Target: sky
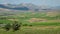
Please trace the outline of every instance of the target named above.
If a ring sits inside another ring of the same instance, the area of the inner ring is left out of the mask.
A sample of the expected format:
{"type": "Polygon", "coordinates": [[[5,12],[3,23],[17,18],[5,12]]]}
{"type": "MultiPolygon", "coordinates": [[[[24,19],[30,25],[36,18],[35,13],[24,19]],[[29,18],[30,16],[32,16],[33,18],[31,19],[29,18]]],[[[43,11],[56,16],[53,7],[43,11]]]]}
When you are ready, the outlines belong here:
{"type": "Polygon", "coordinates": [[[5,3],[15,4],[26,3],[31,3],[37,5],[41,5],[52,6],[60,6],[60,0],[0,0],[0,4],[7,4],[5,3]]]}

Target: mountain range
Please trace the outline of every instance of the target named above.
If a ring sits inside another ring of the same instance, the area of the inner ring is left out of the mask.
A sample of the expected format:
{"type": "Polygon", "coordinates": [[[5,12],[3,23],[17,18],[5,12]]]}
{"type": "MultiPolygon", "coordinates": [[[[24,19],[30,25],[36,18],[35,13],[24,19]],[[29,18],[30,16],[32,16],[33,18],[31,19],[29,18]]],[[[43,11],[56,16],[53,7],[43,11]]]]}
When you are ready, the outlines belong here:
{"type": "Polygon", "coordinates": [[[23,11],[28,10],[38,11],[41,10],[60,10],[60,6],[51,7],[47,6],[38,6],[31,3],[22,3],[17,5],[15,4],[0,4],[0,8],[8,9],[15,10],[25,10],[23,11]]]}

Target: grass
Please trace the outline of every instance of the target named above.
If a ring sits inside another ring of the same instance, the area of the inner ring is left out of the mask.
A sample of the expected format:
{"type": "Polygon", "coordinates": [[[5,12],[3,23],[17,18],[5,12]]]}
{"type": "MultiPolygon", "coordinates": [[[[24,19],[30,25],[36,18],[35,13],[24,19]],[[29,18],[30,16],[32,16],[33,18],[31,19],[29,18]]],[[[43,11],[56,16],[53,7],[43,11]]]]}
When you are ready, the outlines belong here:
{"type": "Polygon", "coordinates": [[[38,22],[33,22],[31,23],[25,20],[30,20],[31,18],[38,18],[38,19],[41,18],[41,19],[43,18],[43,19],[45,19],[49,21],[49,20],[58,20],[59,19],[60,20],[60,15],[57,15],[52,17],[51,16],[46,16],[47,15],[46,12],[20,12],[19,10],[18,12],[0,12],[0,18],[3,18],[3,19],[0,19],[0,23],[4,23],[7,24],[7,23],[11,23],[11,24],[15,22],[7,19],[13,19],[14,20],[14,19],[17,19],[19,23],[21,22],[22,23],[22,25],[25,25],[21,27],[21,29],[17,31],[15,31],[14,33],[12,29],[10,31],[5,31],[4,29],[0,28],[0,34],[60,34],[60,21],[59,22],[40,22],[39,20],[38,22]],[[56,26],[57,26],[57,29],[56,26]],[[8,16],[6,17],[6,16],[8,16]],[[5,19],[5,18],[7,18],[5,19]],[[46,27],[46,26],[48,26],[46,27]],[[4,17],[5,16],[5,17],[4,17]]]}
{"type": "Polygon", "coordinates": [[[53,16],[54,17],[46,16],[47,14],[46,12],[1,12],[0,14],[2,14],[3,16],[0,16],[0,18],[3,18],[3,19],[0,19],[0,23],[14,23],[14,18],[15,20],[18,20],[19,23],[22,22],[22,25],[28,25],[29,26],[29,25],[33,25],[33,26],[42,26],[43,25],[43,26],[60,26],[60,22],[40,22],[39,20],[38,22],[33,22],[31,23],[26,20],[30,20],[31,18],[36,18],[36,19],[39,19],[40,18],[40,19],[45,19],[49,21],[49,20],[58,20],[59,19],[60,20],[59,18],[60,18],[60,15],[53,16]],[[5,17],[3,17],[5,13],[6,14],[5,17]],[[9,19],[13,19],[13,20],[9,20],[9,19]],[[21,17],[22,15],[23,17],[21,17]],[[8,15],[7,15],[8,14],[8,15]],[[7,16],[7,17],[6,16],[7,16]]]}
{"type": "Polygon", "coordinates": [[[36,22],[32,23],[22,23],[22,25],[28,26],[32,25],[30,26],[60,26],[60,22],[36,22]]]}
{"type": "MultiPolygon", "coordinates": [[[[42,28],[42,29],[39,27],[24,27],[26,26],[22,27],[20,30],[13,32],[12,30],[8,31],[6,31],[2,29],[0,29],[0,34],[60,34],[60,28],[42,28]]],[[[49,26],[48,25],[48,27],[49,27],[49,26]]]]}

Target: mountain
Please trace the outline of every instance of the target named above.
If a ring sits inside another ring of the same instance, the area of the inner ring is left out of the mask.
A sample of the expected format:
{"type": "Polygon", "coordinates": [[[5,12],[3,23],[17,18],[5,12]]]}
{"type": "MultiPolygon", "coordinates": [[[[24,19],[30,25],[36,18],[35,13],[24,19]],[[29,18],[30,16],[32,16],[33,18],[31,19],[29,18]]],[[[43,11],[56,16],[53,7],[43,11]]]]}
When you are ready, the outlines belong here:
{"type": "Polygon", "coordinates": [[[0,4],[0,8],[8,9],[15,10],[31,10],[35,11],[46,10],[56,10],[60,9],[60,6],[51,7],[49,6],[43,6],[45,5],[41,6],[38,6],[31,3],[21,3],[17,5],[13,4],[0,4]]]}
{"type": "Polygon", "coordinates": [[[54,7],[50,8],[53,10],[60,10],[60,6],[56,6],[54,7]]]}
{"type": "Polygon", "coordinates": [[[10,9],[15,10],[28,10],[30,9],[24,6],[25,7],[17,7],[17,5],[5,4],[7,5],[1,4],[0,3],[0,8],[10,9]]]}
{"type": "Polygon", "coordinates": [[[22,3],[18,5],[6,4],[0,4],[0,8],[3,8],[15,10],[32,10],[39,9],[36,7],[39,7],[33,4],[28,3],[30,4],[25,3],[27,4],[22,3]]]}

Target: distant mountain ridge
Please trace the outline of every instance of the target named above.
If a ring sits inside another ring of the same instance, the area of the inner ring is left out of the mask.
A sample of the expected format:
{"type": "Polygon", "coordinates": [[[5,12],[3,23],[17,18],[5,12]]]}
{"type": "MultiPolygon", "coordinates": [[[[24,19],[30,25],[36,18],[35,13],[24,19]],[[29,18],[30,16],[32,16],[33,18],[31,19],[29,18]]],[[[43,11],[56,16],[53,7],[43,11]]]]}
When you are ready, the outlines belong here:
{"type": "Polygon", "coordinates": [[[50,6],[49,8],[43,6],[41,7],[41,6],[38,6],[30,3],[22,3],[18,5],[14,5],[14,4],[0,4],[0,8],[5,8],[5,9],[12,9],[12,10],[34,10],[34,11],[39,11],[39,10],[53,10],[53,9],[59,9],[60,10],[60,6],[54,7],[52,9],[50,6]],[[43,8],[42,8],[43,7],[43,8]]]}
{"type": "Polygon", "coordinates": [[[19,7],[12,5],[6,5],[0,4],[0,8],[10,9],[17,10],[28,10],[28,8],[26,7],[19,7]]]}

